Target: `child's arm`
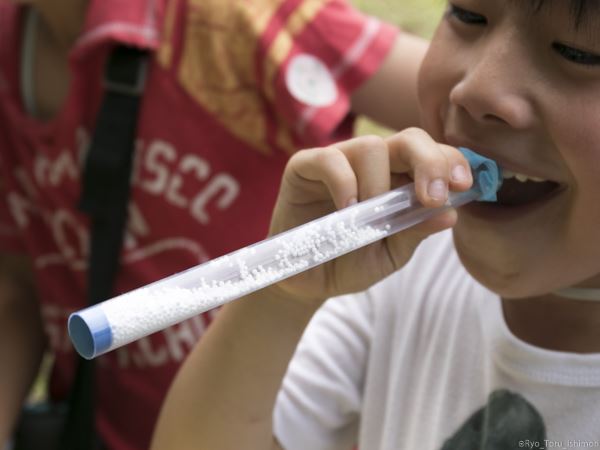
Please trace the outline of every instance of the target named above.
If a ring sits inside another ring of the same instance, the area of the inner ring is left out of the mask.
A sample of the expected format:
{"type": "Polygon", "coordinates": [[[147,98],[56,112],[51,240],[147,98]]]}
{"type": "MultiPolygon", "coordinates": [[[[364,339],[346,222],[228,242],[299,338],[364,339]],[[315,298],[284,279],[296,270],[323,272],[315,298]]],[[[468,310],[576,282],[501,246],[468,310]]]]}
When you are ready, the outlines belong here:
{"type": "Polygon", "coordinates": [[[417,94],[417,78],[419,69],[428,47],[428,41],[405,32],[400,32],[395,42],[384,62],[375,75],[356,91],[352,95],[351,99],[353,112],[366,116],[379,123],[392,129],[399,130],[415,126],[420,126],[419,109],[417,94]]]}
{"type": "Polygon", "coordinates": [[[12,432],[24,401],[38,370],[45,344],[42,323],[37,299],[34,293],[31,267],[25,257],[1,252],[0,257],[0,418],[0,449],[2,449],[12,432]]]}
{"type": "MultiPolygon", "coordinates": [[[[182,368],[166,400],[157,428],[152,449],[270,449],[278,446],[272,435],[272,412],[275,399],[288,363],[308,321],[327,297],[362,290],[404,265],[420,241],[428,235],[455,224],[455,211],[450,211],[418,226],[395,235],[228,305],[220,313],[182,368]]],[[[414,177],[418,198],[427,206],[439,206],[445,202],[445,188],[465,191],[471,184],[470,175],[461,180],[451,180],[452,168],[461,166],[469,173],[468,165],[457,150],[435,143],[423,131],[411,129],[385,140],[371,137],[358,138],[331,147],[300,152],[291,159],[286,169],[271,226],[271,233],[280,232],[345,206],[355,199],[362,200],[389,190],[394,183],[410,174],[414,177]],[[427,193],[429,182],[435,180],[442,194],[433,197],[427,193]]]]}

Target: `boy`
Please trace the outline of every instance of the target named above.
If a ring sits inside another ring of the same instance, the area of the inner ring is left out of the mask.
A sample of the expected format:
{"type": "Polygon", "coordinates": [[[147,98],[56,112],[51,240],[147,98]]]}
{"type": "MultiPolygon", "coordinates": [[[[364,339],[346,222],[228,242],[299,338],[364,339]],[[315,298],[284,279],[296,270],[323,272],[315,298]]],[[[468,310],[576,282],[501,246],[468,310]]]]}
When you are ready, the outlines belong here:
{"type": "Polygon", "coordinates": [[[418,198],[428,207],[443,204],[449,190],[465,190],[471,183],[464,160],[452,146],[468,146],[500,163],[505,179],[495,204],[473,203],[423,224],[227,306],[182,369],[165,404],[152,448],[243,449],[383,449],[488,449],[600,447],[600,302],[600,269],[600,240],[596,239],[600,215],[600,164],[598,120],[600,107],[600,41],[597,4],[591,0],[529,1],[458,0],[450,2],[420,72],[420,98],[426,131],[409,130],[386,140],[360,139],[295,155],[286,170],[270,231],[276,233],[347,204],[384,192],[408,174],[415,180],[418,198]],[[331,299],[319,310],[324,298],[366,288],[390,273],[394,274],[363,293],[331,299]],[[454,243],[447,232],[432,237],[415,249],[426,236],[452,226],[454,243]],[[310,323],[292,359],[297,344],[310,318],[310,323]]]}
{"type": "MultiPolygon", "coordinates": [[[[398,128],[416,123],[416,74],[426,44],[354,11],[344,1],[284,0],[253,1],[155,0],[27,0],[12,2],[0,1],[0,175],[2,182],[1,251],[28,254],[34,268],[41,306],[15,289],[0,299],[0,447],[11,433],[44,345],[37,317],[41,314],[50,349],[55,359],[50,385],[51,401],[66,399],[73,379],[74,355],[65,330],[68,313],[85,306],[88,229],[87,219],[76,207],[80,198],[80,165],[88,146],[103,93],[102,84],[105,56],[117,44],[141,47],[151,54],[138,122],[129,224],[116,291],[122,293],[264,237],[284,164],[294,149],[325,144],[351,133],[353,113],[365,112],[398,128]],[[391,99],[388,88],[396,76],[404,79],[406,91],[391,99]]],[[[175,370],[212,319],[211,313],[188,321],[102,359],[96,366],[97,424],[103,443],[110,449],[147,448],[160,403],[175,370]]],[[[11,260],[1,267],[13,267],[11,260]]]]}

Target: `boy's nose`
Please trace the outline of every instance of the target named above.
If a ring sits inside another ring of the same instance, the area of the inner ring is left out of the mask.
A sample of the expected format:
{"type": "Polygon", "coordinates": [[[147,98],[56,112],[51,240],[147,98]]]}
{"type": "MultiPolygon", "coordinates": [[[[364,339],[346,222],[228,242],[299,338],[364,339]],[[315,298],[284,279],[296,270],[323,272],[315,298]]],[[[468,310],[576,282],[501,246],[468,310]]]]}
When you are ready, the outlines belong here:
{"type": "Polygon", "coordinates": [[[480,52],[469,67],[465,68],[462,78],[453,88],[450,93],[450,102],[464,110],[476,121],[483,124],[504,124],[516,129],[525,129],[531,126],[535,117],[528,84],[529,73],[530,69],[525,60],[519,57],[520,53],[509,52],[506,45],[496,47],[488,46],[480,52]]]}

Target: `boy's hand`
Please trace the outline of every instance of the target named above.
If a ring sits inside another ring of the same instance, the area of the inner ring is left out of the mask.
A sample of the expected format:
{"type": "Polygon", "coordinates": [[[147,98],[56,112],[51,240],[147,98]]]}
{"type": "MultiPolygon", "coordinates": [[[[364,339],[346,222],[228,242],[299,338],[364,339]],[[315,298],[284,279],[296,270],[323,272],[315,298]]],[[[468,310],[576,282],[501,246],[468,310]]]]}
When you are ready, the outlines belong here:
{"type": "MultiPolygon", "coordinates": [[[[270,229],[271,236],[360,201],[367,199],[414,180],[419,201],[429,207],[443,206],[447,199],[448,188],[459,191],[467,190],[473,184],[469,165],[460,152],[454,148],[434,142],[430,136],[422,130],[412,128],[385,139],[370,136],[357,138],[328,147],[301,151],[292,157],[285,170],[270,229]]],[[[427,236],[454,225],[457,212],[450,210],[414,227],[396,234],[279,283],[274,287],[299,300],[313,302],[318,306],[324,299],[341,294],[363,290],[403,266],[410,258],[417,245],[427,236]]]]}

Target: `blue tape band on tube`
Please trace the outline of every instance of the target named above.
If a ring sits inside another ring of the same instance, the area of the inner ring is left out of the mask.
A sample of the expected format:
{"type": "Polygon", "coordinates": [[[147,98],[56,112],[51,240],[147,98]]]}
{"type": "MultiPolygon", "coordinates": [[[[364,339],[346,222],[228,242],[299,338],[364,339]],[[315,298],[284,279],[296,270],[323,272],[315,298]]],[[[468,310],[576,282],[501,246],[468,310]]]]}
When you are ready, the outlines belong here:
{"type": "Polygon", "coordinates": [[[69,335],[77,352],[84,358],[91,359],[107,351],[112,346],[112,331],[109,323],[105,315],[100,306],[92,306],[76,313],[71,314],[68,321],[68,329],[69,335]]]}
{"type": "Polygon", "coordinates": [[[465,157],[473,170],[478,169],[477,179],[482,194],[478,199],[478,201],[484,201],[493,202],[497,201],[497,192],[501,187],[503,179],[501,169],[495,161],[480,155],[469,149],[461,147],[459,149],[465,157]]]}

